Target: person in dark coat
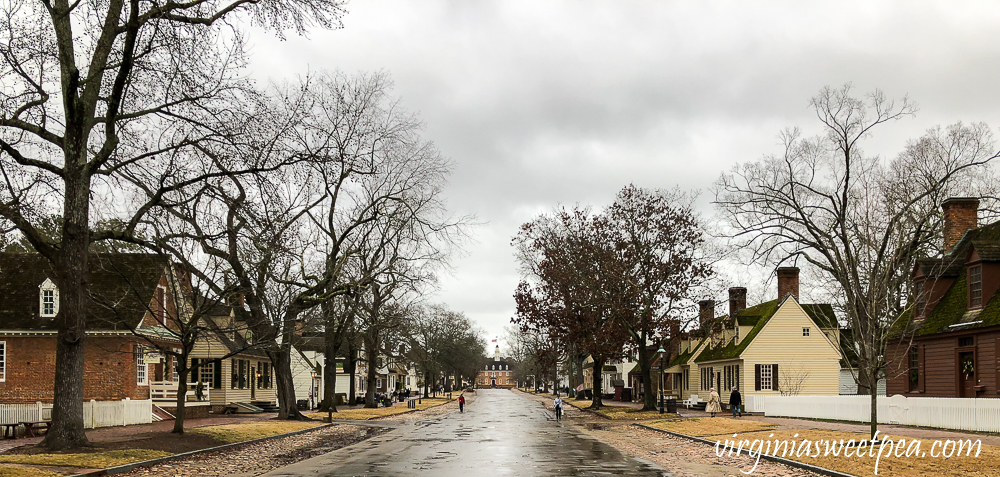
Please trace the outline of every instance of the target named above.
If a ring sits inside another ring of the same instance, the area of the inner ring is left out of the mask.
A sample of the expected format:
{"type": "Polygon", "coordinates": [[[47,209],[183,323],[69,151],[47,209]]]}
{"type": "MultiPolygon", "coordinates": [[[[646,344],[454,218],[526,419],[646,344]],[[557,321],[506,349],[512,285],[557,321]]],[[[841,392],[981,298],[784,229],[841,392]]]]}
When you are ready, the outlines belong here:
{"type": "Polygon", "coordinates": [[[736,386],[733,386],[729,402],[733,413],[734,419],[739,413],[739,417],[742,417],[742,401],[741,394],[736,386]]]}

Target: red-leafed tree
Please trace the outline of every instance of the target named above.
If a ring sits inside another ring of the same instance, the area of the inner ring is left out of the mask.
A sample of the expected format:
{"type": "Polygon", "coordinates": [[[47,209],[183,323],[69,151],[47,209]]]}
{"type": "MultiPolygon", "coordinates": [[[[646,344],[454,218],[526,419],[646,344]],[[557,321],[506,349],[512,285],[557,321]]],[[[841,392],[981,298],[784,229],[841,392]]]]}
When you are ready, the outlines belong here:
{"type": "Polygon", "coordinates": [[[656,403],[650,366],[654,357],[650,347],[658,344],[670,350],[668,343],[677,338],[676,332],[695,316],[693,299],[713,275],[710,259],[704,253],[704,232],[692,207],[693,197],[679,190],[660,190],[642,189],[630,184],[619,192],[614,202],[596,221],[601,236],[610,244],[614,255],[608,259],[617,261],[614,269],[621,273],[618,305],[624,308],[613,314],[632,341],[628,347],[637,354],[644,394],[644,410],[655,410],[656,403]]]}
{"type": "Polygon", "coordinates": [[[594,360],[593,399],[591,408],[598,409],[603,405],[601,399],[601,369],[608,360],[622,356],[627,336],[615,314],[625,308],[620,301],[627,299],[622,292],[624,288],[622,262],[615,258],[616,253],[611,243],[601,237],[597,219],[586,210],[576,208],[571,211],[560,210],[551,215],[543,215],[524,225],[514,241],[525,277],[515,292],[517,314],[512,321],[524,330],[544,333],[552,340],[565,346],[571,344],[590,354],[594,360]]]}

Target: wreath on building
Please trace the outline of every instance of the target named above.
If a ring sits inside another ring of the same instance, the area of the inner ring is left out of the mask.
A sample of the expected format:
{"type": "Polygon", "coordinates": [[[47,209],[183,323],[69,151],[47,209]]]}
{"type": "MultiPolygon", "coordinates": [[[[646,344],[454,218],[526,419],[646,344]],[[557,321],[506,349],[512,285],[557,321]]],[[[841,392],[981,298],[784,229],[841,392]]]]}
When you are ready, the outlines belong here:
{"type": "Polygon", "coordinates": [[[919,379],[919,373],[917,369],[911,369],[909,372],[909,381],[912,383],[917,383],[919,379]]]}
{"type": "Polygon", "coordinates": [[[975,372],[973,360],[967,358],[967,359],[963,360],[962,365],[962,372],[967,378],[972,376],[975,372]]]}

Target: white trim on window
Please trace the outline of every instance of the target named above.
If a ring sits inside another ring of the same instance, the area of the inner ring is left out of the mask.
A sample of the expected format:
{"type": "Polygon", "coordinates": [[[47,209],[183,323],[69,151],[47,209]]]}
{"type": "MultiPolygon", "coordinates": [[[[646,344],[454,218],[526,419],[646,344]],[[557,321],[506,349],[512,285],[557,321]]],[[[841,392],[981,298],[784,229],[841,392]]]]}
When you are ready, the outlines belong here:
{"type": "Polygon", "coordinates": [[[39,315],[42,317],[55,317],[59,310],[59,290],[51,279],[46,279],[39,287],[39,315]]]}
{"type": "Polygon", "coordinates": [[[0,382],[5,382],[6,374],[6,341],[0,341],[0,382]]]}
{"type": "Polygon", "coordinates": [[[137,371],[137,385],[148,385],[148,369],[145,360],[145,348],[141,345],[135,345],[135,352],[137,371]]]}
{"type": "Polygon", "coordinates": [[[761,384],[760,386],[761,390],[774,390],[773,381],[773,365],[769,364],[765,364],[761,366],[760,378],[761,384]]]}

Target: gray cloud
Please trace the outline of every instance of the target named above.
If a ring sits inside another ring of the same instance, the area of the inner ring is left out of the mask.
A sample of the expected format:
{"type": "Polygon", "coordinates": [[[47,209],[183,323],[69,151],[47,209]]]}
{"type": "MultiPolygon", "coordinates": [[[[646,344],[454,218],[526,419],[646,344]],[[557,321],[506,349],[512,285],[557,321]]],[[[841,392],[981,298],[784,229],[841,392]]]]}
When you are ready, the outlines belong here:
{"type": "Polygon", "coordinates": [[[454,276],[443,277],[439,299],[477,320],[492,335],[497,335],[513,313],[512,291],[518,276],[508,243],[519,224],[559,203],[604,205],[629,181],[647,187],[705,188],[733,163],[753,160],[776,149],[775,135],[784,127],[799,125],[809,134],[817,132],[807,101],[823,86],[853,81],[859,93],[878,87],[893,97],[907,94],[921,105],[919,116],[886,126],[865,149],[889,157],[930,126],[964,120],[1000,123],[1000,92],[993,84],[1000,71],[1000,44],[993,39],[1000,12],[991,2],[964,2],[958,5],[935,2],[679,2],[387,1],[349,3],[344,29],[280,41],[265,33],[253,32],[254,74],[263,80],[323,69],[388,71],[396,81],[396,91],[408,108],[419,113],[426,124],[425,135],[456,163],[448,196],[456,212],[473,213],[487,223],[476,231],[478,239],[455,264],[454,276]]]}

